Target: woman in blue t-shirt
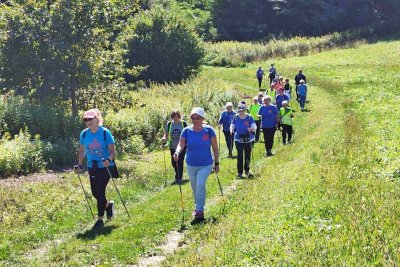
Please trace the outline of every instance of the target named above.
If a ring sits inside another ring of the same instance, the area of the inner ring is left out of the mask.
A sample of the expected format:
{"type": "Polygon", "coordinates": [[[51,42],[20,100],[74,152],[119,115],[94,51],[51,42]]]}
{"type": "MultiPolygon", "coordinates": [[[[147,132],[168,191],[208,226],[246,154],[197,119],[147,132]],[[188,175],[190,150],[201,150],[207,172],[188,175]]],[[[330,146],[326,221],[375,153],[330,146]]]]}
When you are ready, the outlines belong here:
{"type": "Polygon", "coordinates": [[[271,150],[272,150],[274,140],[274,136],[277,128],[279,119],[280,119],[278,110],[275,106],[271,104],[271,100],[270,96],[267,96],[263,98],[264,104],[260,109],[258,115],[262,120],[261,126],[263,131],[265,146],[266,152],[266,156],[272,156],[274,155],[271,150]]]}
{"type": "Polygon", "coordinates": [[[232,158],[232,153],[233,139],[229,128],[231,124],[233,118],[236,114],[235,110],[234,112],[233,110],[233,106],[232,102],[227,102],[226,105],[226,110],[221,113],[218,123],[219,127],[223,126],[222,127],[225,138],[226,144],[228,148],[229,153],[227,157],[232,158]]]}
{"type": "Polygon", "coordinates": [[[106,210],[108,220],[113,218],[114,214],[112,201],[107,201],[105,193],[107,185],[111,177],[110,176],[106,168],[110,168],[110,172],[114,173],[111,168],[115,167],[114,159],[115,157],[115,144],[114,139],[110,131],[102,126],[103,121],[99,109],[92,109],[85,112],[83,118],[87,128],[82,131],[80,135],[80,143],[78,157],[78,163],[75,167],[76,172],[81,172],[83,161],[86,155],[92,195],[97,199],[98,219],[94,226],[96,228],[103,226],[103,217],[106,210]]]}
{"type": "Polygon", "coordinates": [[[238,115],[235,116],[230,127],[231,133],[235,133],[234,138],[237,151],[238,154],[237,159],[238,178],[243,178],[243,151],[245,155],[244,159],[244,167],[245,173],[247,177],[251,177],[250,170],[250,165],[252,144],[255,139],[255,134],[257,127],[255,122],[252,116],[246,113],[247,108],[246,105],[238,105],[238,115]]]}
{"type": "Polygon", "coordinates": [[[193,223],[204,221],[204,210],[206,194],[206,182],[213,168],[213,160],[210,147],[212,147],[214,156],[214,169],[217,174],[219,170],[219,154],[216,133],[212,127],[202,124],[205,118],[205,114],[202,108],[196,107],[191,112],[191,118],[193,125],[186,127],[183,131],[174,156],[175,161],[179,160],[180,153],[186,148],[187,148],[186,156],[187,170],[190,180],[195,204],[194,219],[193,223]]]}

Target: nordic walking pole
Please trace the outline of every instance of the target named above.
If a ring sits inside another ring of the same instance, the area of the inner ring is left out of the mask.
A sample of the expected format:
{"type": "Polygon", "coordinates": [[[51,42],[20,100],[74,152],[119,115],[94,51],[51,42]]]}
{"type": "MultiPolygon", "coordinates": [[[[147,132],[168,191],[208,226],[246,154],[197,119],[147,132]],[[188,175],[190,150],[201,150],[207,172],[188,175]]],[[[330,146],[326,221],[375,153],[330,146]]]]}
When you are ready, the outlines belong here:
{"type": "Polygon", "coordinates": [[[181,229],[185,228],[184,227],[185,218],[184,215],[184,203],[183,199],[182,184],[182,179],[183,177],[180,176],[179,165],[178,167],[178,162],[176,161],[175,163],[176,165],[178,176],[179,177],[181,178],[179,182],[178,180],[179,190],[180,190],[181,202],[182,218],[181,225],[181,229]]]}
{"type": "Polygon", "coordinates": [[[112,181],[116,190],[123,205],[129,218],[130,218],[130,216],[125,204],[122,198],[118,188],[114,180],[114,178],[113,178],[109,169],[109,167],[106,167],[108,173],[110,177],[110,178],[112,181]]]}
{"type": "MultiPolygon", "coordinates": [[[[80,182],[81,186],[85,196],[86,201],[92,216],[92,218],[94,218],[94,214],[90,205],[88,197],[83,185],[80,175],[79,170],[77,174],[78,176],[78,178],[80,182]]],[[[78,166],[74,166],[74,169],[76,170],[80,167],[78,166]]]]}
{"type": "Polygon", "coordinates": [[[167,176],[166,172],[167,174],[166,160],[165,149],[165,145],[161,145],[163,146],[163,150],[164,166],[164,176],[165,188],[167,185],[167,176]]]}
{"type": "Polygon", "coordinates": [[[224,196],[223,193],[222,185],[221,185],[219,177],[217,172],[215,171],[216,176],[219,186],[220,191],[222,198],[224,196]]]}

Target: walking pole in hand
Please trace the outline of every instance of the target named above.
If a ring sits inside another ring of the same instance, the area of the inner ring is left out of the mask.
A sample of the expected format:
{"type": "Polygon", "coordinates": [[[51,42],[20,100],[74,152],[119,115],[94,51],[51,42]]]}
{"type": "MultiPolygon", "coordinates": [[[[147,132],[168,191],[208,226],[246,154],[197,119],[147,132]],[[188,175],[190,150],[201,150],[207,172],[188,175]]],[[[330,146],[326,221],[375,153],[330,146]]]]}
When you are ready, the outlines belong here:
{"type": "Polygon", "coordinates": [[[106,167],[108,173],[110,177],[110,178],[112,181],[116,190],[123,205],[129,218],[130,218],[130,216],[125,204],[122,198],[118,188],[115,182],[113,177],[112,176],[111,171],[110,173],[109,167],[106,167]]]}
{"type": "Polygon", "coordinates": [[[185,220],[184,213],[184,203],[183,199],[182,184],[182,178],[179,169],[178,162],[176,161],[175,163],[176,165],[178,176],[181,179],[178,182],[180,192],[181,200],[181,205],[182,217],[181,226],[181,230],[184,229],[184,224],[185,220]]]}
{"type": "Polygon", "coordinates": [[[80,175],[79,168],[82,168],[78,165],[75,165],[74,168],[76,170],[78,170],[77,172],[78,178],[80,182],[83,192],[85,196],[86,201],[92,216],[92,218],[94,218],[94,214],[90,205],[88,197],[83,185],[80,175]]]}

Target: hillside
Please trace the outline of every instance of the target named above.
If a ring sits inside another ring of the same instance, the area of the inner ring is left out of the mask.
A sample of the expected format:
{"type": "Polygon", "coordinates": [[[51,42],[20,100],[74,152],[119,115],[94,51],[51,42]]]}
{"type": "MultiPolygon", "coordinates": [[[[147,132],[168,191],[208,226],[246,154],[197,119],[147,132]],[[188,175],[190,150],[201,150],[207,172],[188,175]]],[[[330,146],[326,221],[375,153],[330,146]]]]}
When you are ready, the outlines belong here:
{"type": "MultiPolygon", "coordinates": [[[[304,57],[296,57],[274,61],[280,73],[292,79],[300,66],[309,79],[310,91],[309,113],[295,112],[295,142],[287,147],[279,144],[280,137],[276,139],[274,158],[264,158],[263,144],[257,144],[254,152],[256,180],[235,180],[235,161],[226,158],[227,152],[222,141],[221,180],[227,197],[221,198],[215,175],[211,175],[207,184],[208,196],[206,210],[210,223],[196,227],[189,226],[192,202],[189,184],[184,185],[185,216],[188,227],[180,244],[186,245],[176,253],[168,254],[164,266],[295,265],[396,265],[399,261],[399,176],[399,127],[400,41],[367,44],[356,48],[331,51],[304,57]]],[[[127,175],[117,181],[132,218],[127,217],[114,189],[110,185],[111,198],[116,200],[118,217],[97,234],[89,230],[92,223],[86,207],[78,179],[75,174],[59,173],[45,179],[31,179],[23,183],[17,180],[0,181],[0,265],[22,266],[79,266],[96,265],[109,266],[135,264],[140,258],[163,254],[157,246],[163,243],[170,232],[181,227],[179,188],[175,186],[164,187],[162,150],[117,162],[127,175]]],[[[245,96],[256,95],[254,72],[258,65],[268,66],[270,62],[256,62],[244,68],[217,68],[207,67],[188,86],[198,94],[215,86],[245,96]]],[[[170,88],[162,93],[163,100],[174,99],[180,96],[170,88]]],[[[141,101],[149,105],[159,96],[153,92],[141,101]]]]}

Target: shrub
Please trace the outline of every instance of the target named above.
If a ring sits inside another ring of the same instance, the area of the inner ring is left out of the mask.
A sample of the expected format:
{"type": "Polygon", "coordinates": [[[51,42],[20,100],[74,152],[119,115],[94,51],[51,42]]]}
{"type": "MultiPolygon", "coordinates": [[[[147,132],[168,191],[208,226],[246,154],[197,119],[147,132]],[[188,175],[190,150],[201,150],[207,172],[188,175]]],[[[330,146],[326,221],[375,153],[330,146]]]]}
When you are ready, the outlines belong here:
{"type": "Polygon", "coordinates": [[[196,74],[199,70],[204,53],[201,41],[197,35],[185,21],[172,13],[157,7],[150,10],[140,12],[130,21],[127,28],[121,35],[118,42],[126,50],[127,68],[127,81],[149,80],[159,82],[180,82],[196,74]],[[131,75],[133,69],[140,67],[141,69],[138,76],[131,75]]]}
{"type": "Polygon", "coordinates": [[[13,136],[19,134],[21,129],[27,129],[29,133],[39,134],[44,139],[54,142],[60,140],[65,140],[72,136],[76,136],[79,132],[80,122],[75,119],[72,115],[68,113],[67,108],[60,105],[57,106],[49,104],[33,104],[20,96],[3,96],[0,100],[0,136],[8,132],[13,136]]]}
{"type": "Polygon", "coordinates": [[[243,66],[243,63],[249,63],[255,61],[267,60],[273,58],[279,57],[302,56],[335,48],[348,47],[365,42],[365,39],[372,39],[379,35],[379,30],[369,27],[366,28],[338,33],[337,32],[319,37],[295,37],[288,39],[272,39],[266,43],[255,43],[231,41],[231,42],[226,41],[217,43],[206,43],[206,49],[205,64],[211,66],[232,67],[243,66]]]}
{"type": "Polygon", "coordinates": [[[1,140],[0,147],[0,171],[1,177],[4,177],[15,174],[25,174],[42,170],[48,165],[44,158],[46,154],[51,154],[53,149],[52,145],[50,143],[41,141],[39,134],[32,138],[28,131],[22,131],[12,140],[7,140],[9,135],[7,135],[1,140]]]}

